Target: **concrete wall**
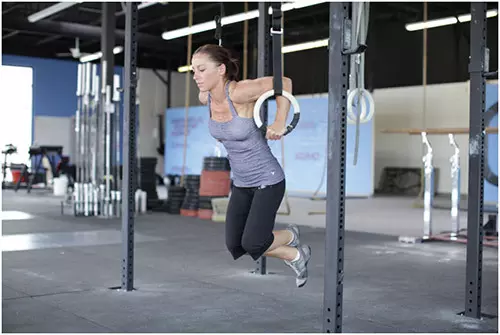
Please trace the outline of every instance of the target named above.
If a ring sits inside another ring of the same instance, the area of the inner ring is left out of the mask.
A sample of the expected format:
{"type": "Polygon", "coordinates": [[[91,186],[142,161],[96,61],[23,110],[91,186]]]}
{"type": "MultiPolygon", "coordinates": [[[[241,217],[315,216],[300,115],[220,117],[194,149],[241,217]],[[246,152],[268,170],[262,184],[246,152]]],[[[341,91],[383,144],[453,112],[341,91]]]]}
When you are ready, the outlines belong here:
{"type": "MultiPolygon", "coordinates": [[[[423,86],[381,89],[375,90],[373,94],[376,107],[375,116],[375,185],[377,185],[384,167],[390,166],[409,167],[420,167],[422,163],[422,156],[424,152],[421,135],[393,134],[380,133],[384,129],[411,128],[422,128],[469,127],[469,82],[453,83],[427,86],[425,102],[423,86]]],[[[451,193],[450,167],[449,160],[454,151],[449,143],[448,134],[442,135],[429,135],[429,141],[433,148],[435,167],[441,171],[437,186],[438,193],[451,193]]],[[[454,136],[461,151],[461,194],[468,194],[468,134],[454,136]]]]}
{"type": "MultiPolygon", "coordinates": [[[[157,150],[159,143],[159,116],[165,114],[167,107],[167,100],[168,92],[167,87],[153,71],[149,69],[139,69],[139,97],[140,101],[139,120],[139,133],[140,135],[138,144],[141,156],[154,157],[158,157],[156,172],[163,175],[164,158],[158,154],[157,150]]],[[[171,77],[172,82],[171,93],[171,107],[185,107],[186,77],[185,73],[172,72],[171,77]]],[[[197,89],[192,81],[190,84],[190,105],[199,105],[197,89]]],[[[162,78],[167,79],[167,71],[156,71],[162,78]]]]}
{"type": "MultiPolygon", "coordinates": [[[[186,77],[186,73],[172,72],[172,87],[171,107],[185,107],[186,77]]],[[[200,105],[198,98],[198,89],[192,78],[192,74],[190,74],[190,95],[189,104],[192,106],[196,106],[200,105]]]]}

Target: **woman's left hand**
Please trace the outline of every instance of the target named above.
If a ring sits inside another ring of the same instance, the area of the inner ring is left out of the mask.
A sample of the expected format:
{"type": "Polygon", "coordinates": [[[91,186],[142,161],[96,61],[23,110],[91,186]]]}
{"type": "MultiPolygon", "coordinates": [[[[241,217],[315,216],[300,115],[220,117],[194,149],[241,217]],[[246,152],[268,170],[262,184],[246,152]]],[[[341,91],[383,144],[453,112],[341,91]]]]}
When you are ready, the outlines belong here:
{"type": "Polygon", "coordinates": [[[281,139],[286,129],[284,124],[275,122],[274,123],[267,127],[266,135],[266,139],[271,140],[277,140],[281,139]]]}

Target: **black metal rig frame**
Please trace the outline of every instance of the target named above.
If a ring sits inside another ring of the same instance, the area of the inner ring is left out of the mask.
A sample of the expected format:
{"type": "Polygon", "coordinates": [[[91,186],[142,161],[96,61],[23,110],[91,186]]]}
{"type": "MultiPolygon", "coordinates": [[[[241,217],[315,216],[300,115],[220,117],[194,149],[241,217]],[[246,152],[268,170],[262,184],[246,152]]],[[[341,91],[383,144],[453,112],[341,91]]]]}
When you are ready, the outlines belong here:
{"type": "Polygon", "coordinates": [[[486,78],[498,77],[498,71],[489,72],[489,50],[487,46],[487,2],[471,2],[470,40],[470,57],[469,62],[470,84],[470,109],[469,132],[469,167],[468,190],[467,244],[466,265],[465,306],[464,316],[480,319],[484,316],[481,312],[482,277],[483,241],[484,234],[483,225],[484,185],[485,159],[485,94],[486,78]]]}
{"type": "MultiPolygon", "coordinates": [[[[351,5],[345,2],[330,2],[330,19],[328,107],[328,131],[327,204],[326,219],[323,332],[342,332],[342,318],[344,263],[346,156],[346,142],[347,122],[346,116],[349,69],[349,50],[350,40],[346,27],[351,5]]],[[[485,79],[498,73],[488,72],[488,50],[486,44],[486,2],[472,2],[470,65],[470,89],[469,182],[468,229],[465,316],[481,319],[482,238],[484,161],[484,139],[485,79]]],[[[134,209],[136,133],[135,128],[137,114],[135,107],[137,79],[137,40],[136,36],[138,14],[137,3],[126,2],[124,101],[125,105],[123,147],[124,152],[123,183],[122,229],[123,235],[122,290],[133,290],[134,234],[134,209]]],[[[258,61],[258,77],[268,75],[270,70],[270,39],[269,35],[270,21],[267,11],[268,3],[263,2],[259,4],[258,61]]],[[[266,264],[264,256],[259,262],[258,273],[266,274],[266,264]]],[[[265,114],[262,120],[268,120],[265,114]]]]}
{"type": "Polygon", "coordinates": [[[124,114],[123,137],[123,165],[122,202],[122,271],[121,286],[122,290],[130,291],[133,290],[134,269],[134,200],[137,179],[136,174],[136,149],[137,143],[135,126],[137,118],[136,111],[137,64],[137,41],[138,17],[138,2],[127,2],[125,12],[126,12],[125,33],[125,43],[124,96],[124,114]]]}
{"type": "MultiPolygon", "coordinates": [[[[330,7],[330,16],[328,118],[328,150],[326,224],[323,326],[323,332],[342,332],[343,277],[345,218],[345,170],[346,148],[346,101],[349,70],[349,59],[346,53],[350,40],[347,27],[350,10],[350,3],[331,2],[330,7]]],[[[485,104],[485,87],[487,78],[496,78],[499,71],[489,72],[489,51],[487,47],[487,7],[485,2],[471,2],[472,19],[471,24],[471,37],[469,70],[470,74],[470,114],[469,159],[468,233],[467,240],[465,310],[462,315],[478,319],[485,317],[481,312],[483,229],[484,177],[485,161],[485,124],[484,120],[485,104]]]]}

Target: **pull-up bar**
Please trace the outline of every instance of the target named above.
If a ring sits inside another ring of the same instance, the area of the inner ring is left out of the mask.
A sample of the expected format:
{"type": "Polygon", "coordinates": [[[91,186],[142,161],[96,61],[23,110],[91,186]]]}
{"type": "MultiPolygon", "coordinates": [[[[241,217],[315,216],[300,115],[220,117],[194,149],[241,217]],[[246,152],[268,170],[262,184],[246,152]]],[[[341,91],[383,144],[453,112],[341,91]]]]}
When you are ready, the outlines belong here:
{"type": "MultiPolygon", "coordinates": [[[[436,135],[459,134],[470,134],[470,128],[400,128],[398,129],[385,129],[381,130],[381,133],[396,134],[420,135],[425,132],[428,135],[436,135]]],[[[498,127],[485,127],[485,134],[493,134],[498,133],[498,127]]]]}

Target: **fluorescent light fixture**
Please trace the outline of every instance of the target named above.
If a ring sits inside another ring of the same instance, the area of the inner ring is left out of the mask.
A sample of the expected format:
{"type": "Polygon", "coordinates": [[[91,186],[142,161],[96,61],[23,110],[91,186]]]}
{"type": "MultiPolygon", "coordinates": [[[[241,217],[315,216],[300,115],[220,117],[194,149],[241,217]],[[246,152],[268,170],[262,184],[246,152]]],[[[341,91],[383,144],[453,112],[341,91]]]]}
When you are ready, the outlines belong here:
{"type": "MultiPolygon", "coordinates": [[[[431,28],[455,24],[459,22],[461,23],[465,22],[469,22],[471,19],[471,14],[464,14],[457,17],[448,17],[439,19],[431,20],[425,22],[421,21],[421,22],[410,23],[405,25],[406,30],[410,31],[414,31],[431,28]]],[[[494,17],[498,15],[498,11],[495,9],[487,11],[486,17],[489,18],[494,17]]]]}
{"type": "Polygon", "coordinates": [[[182,72],[180,73],[190,71],[192,68],[192,66],[184,65],[185,66],[178,67],[178,72],[182,72]]]}
{"type": "MultiPolygon", "coordinates": [[[[192,34],[195,34],[215,29],[216,27],[214,20],[202,23],[188,27],[183,28],[165,32],[162,34],[162,38],[166,40],[170,40],[192,34]]],[[[229,16],[222,17],[221,24],[222,26],[253,19],[259,17],[259,10],[253,10],[251,11],[245,12],[229,16]]],[[[281,8],[283,12],[295,9],[316,5],[327,1],[320,1],[318,0],[310,1],[303,0],[290,3],[283,4],[281,8]]],[[[273,8],[269,7],[269,14],[272,14],[272,9],[273,8]]]]}
{"type": "Polygon", "coordinates": [[[310,0],[312,1],[305,0],[301,0],[303,1],[297,1],[290,3],[284,4],[282,7],[282,11],[286,11],[291,9],[298,9],[306,7],[315,5],[326,2],[327,1],[321,1],[315,0],[317,1],[310,0]],[[288,9],[288,7],[286,6],[290,6],[292,8],[288,9]]]}
{"type": "Polygon", "coordinates": [[[74,2],[60,2],[53,5],[42,10],[31,15],[27,18],[29,22],[33,23],[48,17],[57,13],[73,6],[79,3],[83,2],[84,1],[78,1],[74,2]]]}
{"type": "MultiPolygon", "coordinates": [[[[141,2],[137,7],[138,11],[139,10],[158,4],[166,4],[169,2],[165,1],[156,2],[144,1],[146,2],[141,2]]],[[[115,16],[118,16],[125,15],[125,11],[124,2],[122,2],[122,11],[115,13],[115,16]]]]}
{"type": "MultiPolygon", "coordinates": [[[[298,9],[306,7],[315,5],[326,2],[326,1],[321,0],[309,1],[305,1],[301,0],[303,1],[299,1],[284,3],[281,7],[282,12],[285,12],[291,10],[298,9]]],[[[272,7],[269,7],[268,12],[269,15],[272,15],[272,7]]]]}
{"type": "MultiPolygon", "coordinates": [[[[214,21],[209,21],[203,23],[179,29],[166,32],[162,33],[162,38],[166,40],[170,40],[181,37],[186,36],[190,34],[194,34],[215,29],[216,25],[214,21]]],[[[258,10],[254,10],[247,12],[238,14],[230,16],[223,17],[221,21],[222,26],[244,21],[249,20],[255,18],[259,16],[258,10]]]]}
{"type": "MultiPolygon", "coordinates": [[[[466,14],[458,16],[458,21],[462,23],[471,21],[471,14],[466,14]]],[[[491,10],[487,11],[487,18],[489,18],[494,17],[498,15],[498,12],[495,8],[494,10],[491,10]]]]}
{"type": "Polygon", "coordinates": [[[143,2],[137,6],[137,8],[138,10],[149,7],[156,4],[160,3],[164,4],[168,2],[152,2],[146,1],[148,2],[143,2]]]}
{"type": "MultiPolygon", "coordinates": [[[[93,61],[99,59],[103,56],[103,53],[100,51],[93,54],[83,56],[80,58],[80,62],[84,63],[86,62],[93,61]]],[[[120,53],[123,51],[123,47],[121,46],[117,46],[113,48],[113,54],[115,54],[115,55],[120,53]]]]}
{"type": "MultiPolygon", "coordinates": [[[[327,47],[329,42],[329,39],[321,39],[323,40],[319,40],[308,42],[285,46],[282,49],[282,53],[288,53],[317,48],[323,47],[327,47]]],[[[184,66],[178,67],[177,71],[183,73],[181,72],[186,72],[191,70],[192,68],[191,66],[185,65],[184,66]]]]}
{"type": "Polygon", "coordinates": [[[121,53],[123,50],[123,46],[117,46],[113,48],[113,54],[116,54],[114,55],[121,53]]]}
{"type": "Polygon", "coordinates": [[[102,52],[98,52],[93,54],[87,55],[80,57],[80,62],[84,63],[87,62],[96,60],[101,58],[102,56],[102,52]]]}
{"type": "Polygon", "coordinates": [[[447,17],[445,18],[431,20],[424,22],[420,22],[410,23],[405,25],[406,30],[411,31],[415,31],[419,30],[433,28],[448,25],[456,24],[458,21],[456,17],[447,17]]]}
{"type": "Polygon", "coordinates": [[[285,46],[282,49],[282,53],[288,53],[317,48],[324,47],[328,46],[329,40],[330,39],[322,39],[324,40],[319,40],[308,42],[297,44],[285,46]]]}

